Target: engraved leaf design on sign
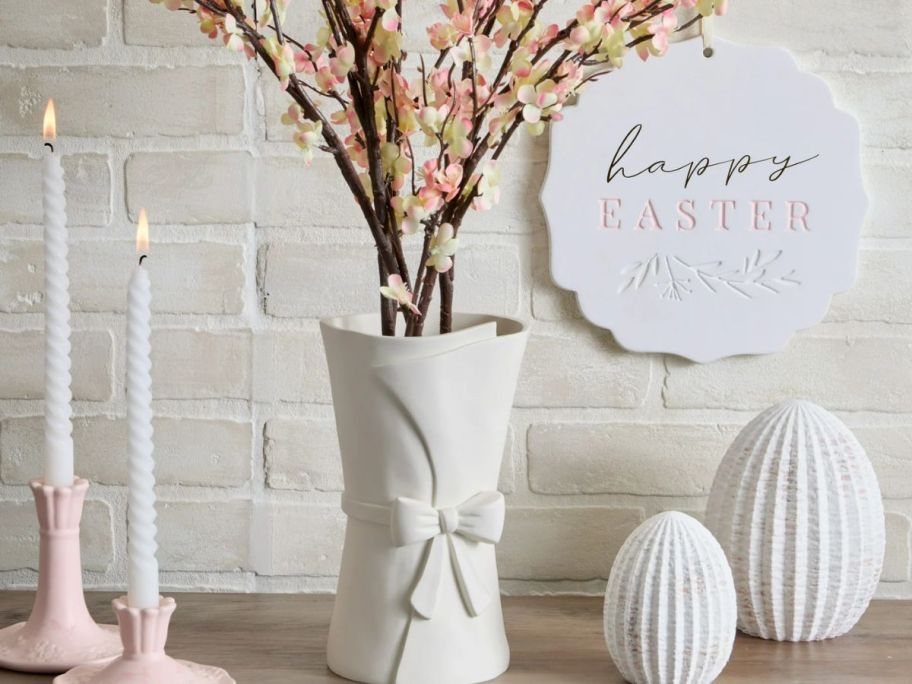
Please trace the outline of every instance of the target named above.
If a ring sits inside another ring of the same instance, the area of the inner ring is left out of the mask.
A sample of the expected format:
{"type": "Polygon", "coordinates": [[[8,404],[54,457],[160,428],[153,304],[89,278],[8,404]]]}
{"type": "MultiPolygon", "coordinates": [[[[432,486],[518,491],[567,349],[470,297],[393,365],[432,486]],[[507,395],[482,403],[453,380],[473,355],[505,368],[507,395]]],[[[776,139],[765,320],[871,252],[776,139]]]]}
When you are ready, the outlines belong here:
{"type": "Polygon", "coordinates": [[[781,250],[765,257],[763,251],[758,249],[734,267],[722,261],[714,261],[692,264],[677,256],[656,253],[647,259],[629,264],[621,270],[622,282],[617,293],[634,293],[642,289],[644,285],[651,284],[658,291],[661,298],[673,301],[682,301],[688,296],[698,292],[709,293],[714,295],[727,292],[748,300],[765,292],[777,295],[787,288],[801,285],[794,268],[784,274],[777,268],[785,251],[781,250]]]}

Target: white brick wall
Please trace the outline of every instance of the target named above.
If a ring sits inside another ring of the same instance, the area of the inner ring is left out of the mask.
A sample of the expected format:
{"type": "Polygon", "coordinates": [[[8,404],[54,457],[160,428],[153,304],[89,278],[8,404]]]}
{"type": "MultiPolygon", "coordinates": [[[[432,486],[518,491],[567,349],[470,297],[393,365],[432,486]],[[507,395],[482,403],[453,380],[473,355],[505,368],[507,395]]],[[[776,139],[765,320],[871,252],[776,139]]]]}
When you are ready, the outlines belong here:
{"type": "MultiPolygon", "coordinates": [[[[244,305],[245,265],[244,246],[213,242],[155,243],[153,260],[149,261],[150,276],[156,283],[153,311],[169,313],[242,314],[244,305]]],[[[126,305],[125,285],[134,267],[134,241],[89,240],[70,243],[71,308],[75,312],[124,312],[126,305]]],[[[4,278],[0,283],[0,312],[43,312],[44,270],[43,243],[38,240],[7,240],[3,245],[4,278]]]]}
{"type": "MultiPolygon", "coordinates": [[[[104,226],[110,222],[111,186],[109,161],[107,155],[78,154],[64,157],[63,166],[67,183],[65,195],[69,225],[73,227],[80,226],[104,226]]],[[[1,154],[0,161],[3,173],[0,177],[0,197],[4,198],[0,206],[0,224],[29,224],[40,223],[42,219],[42,202],[41,193],[34,190],[41,185],[41,160],[25,154],[1,154]]]]}
{"type": "MultiPolygon", "coordinates": [[[[79,473],[93,480],[83,528],[87,583],[118,588],[125,580],[124,290],[132,265],[132,223],[141,205],[150,208],[153,226],[155,424],[162,575],[167,589],[326,591],[335,586],[344,521],[337,504],[343,486],[317,318],[376,306],[369,236],[331,161],[321,154],[307,170],[277,117],[287,105],[270,76],[205,40],[189,17],[140,0],[33,1],[29,13],[12,0],[0,0],[0,410],[0,586],[31,586],[37,559],[28,480],[39,473],[41,460],[43,267],[40,240],[40,117],[47,96],[57,99],[72,239],[75,446],[79,473]]],[[[628,532],[644,517],[669,508],[701,514],[716,465],[733,434],[759,409],[789,396],[805,396],[837,411],[867,447],[880,479],[887,509],[888,554],[880,595],[912,598],[912,131],[907,104],[912,96],[912,3],[837,0],[735,0],[718,33],[738,40],[785,45],[808,68],[829,81],[839,104],[860,117],[865,175],[871,202],[863,237],[859,280],[855,290],[835,298],[826,322],[796,337],[785,353],[698,366],[671,357],[627,354],[605,333],[582,321],[573,297],[550,284],[545,223],[536,198],[547,163],[547,137],[510,144],[501,206],[467,221],[457,307],[521,316],[531,322],[532,334],[500,477],[510,508],[500,559],[505,589],[514,593],[601,592],[615,552],[628,532]]],[[[297,0],[291,11],[294,26],[313,25],[315,1],[297,0]]],[[[427,18],[437,5],[413,0],[412,20],[427,18]]],[[[557,0],[551,14],[570,13],[576,2],[557,0]]],[[[409,27],[408,49],[422,45],[422,32],[409,27]]]]}

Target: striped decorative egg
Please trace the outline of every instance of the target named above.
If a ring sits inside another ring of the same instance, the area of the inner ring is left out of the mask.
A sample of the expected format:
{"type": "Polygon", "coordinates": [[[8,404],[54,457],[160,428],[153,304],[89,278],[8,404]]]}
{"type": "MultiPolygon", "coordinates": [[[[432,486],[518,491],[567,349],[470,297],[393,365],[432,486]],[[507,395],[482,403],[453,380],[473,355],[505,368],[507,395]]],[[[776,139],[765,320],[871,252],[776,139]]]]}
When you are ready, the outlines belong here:
{"type": "Polygon", "coordinates": [[[723,458],[712,487],[705,522],[721,544],[732,567],[738,598],[739,628],[746,633],[763,638],[787,641],[809,641],[836,637],[852,629],[866,609],[876,589],[882,567],[885,541],[884,513],[879,487],[872,467],[860,443],[837,417],[809,401],[790,401],[763,412],[742,430],[723,458]]]}
{"type": "Polygon", "coordinates": [[[690,516],[677,512],[665,512],[652,517],[640,525],[623,544],[610,573],[604,608],[605,638],[612,658],[623,676],[635,684],[706,684],[717,678],[730,657],[736,630],[736,599],[731,573],[722,549],[706,528],[690,516]]]}

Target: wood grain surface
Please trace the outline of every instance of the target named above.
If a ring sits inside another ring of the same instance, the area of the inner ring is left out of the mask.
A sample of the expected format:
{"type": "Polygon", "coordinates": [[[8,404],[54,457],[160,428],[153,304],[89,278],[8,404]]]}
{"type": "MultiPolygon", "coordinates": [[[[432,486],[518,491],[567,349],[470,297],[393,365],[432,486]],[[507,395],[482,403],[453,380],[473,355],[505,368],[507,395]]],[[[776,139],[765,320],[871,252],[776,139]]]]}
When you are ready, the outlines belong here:
{"type": "MultiPolygon", "coordinates": [[[[300,595],[176,594],[178,606],[171,625],[168,652],[172,656],[225,667],[240,684],[317,684],[346,681],[331,674],[326,668],[324,650],[333,597],[300,595]]],[[[863,683],[912,683],[912,601],[874,601],[860,623],[847,635],[835,640],[806,644],[777,643],[739,635],[731,661],[717,682],[742,682],[854,684],[863,683]]],[[[602,636],[601,599],[579,597],[505,598],[505,613],[512,654],[512,669],[497,681],[506,684],[611,684],[623,682],[609,659],[602,636]]],[[[0,627],[25,619],[31,609],[31,592],[0,592],[0,627]]],[[[90,593],[86,596],[91,610],[99,621],[114,621],[110,604],[113,594],[90,593]]],[[[19,674],[0,670],[0,684],[43,684],[52,680],[47,676],[19,674]]]]}

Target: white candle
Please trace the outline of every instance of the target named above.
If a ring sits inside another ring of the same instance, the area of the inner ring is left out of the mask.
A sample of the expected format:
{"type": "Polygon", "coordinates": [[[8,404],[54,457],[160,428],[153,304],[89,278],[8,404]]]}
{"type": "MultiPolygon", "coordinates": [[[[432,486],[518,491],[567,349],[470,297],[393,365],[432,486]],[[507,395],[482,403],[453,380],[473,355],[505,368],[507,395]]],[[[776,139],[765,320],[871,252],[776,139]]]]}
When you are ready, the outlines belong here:
{"type": "Polygon", "coordinates": [[[62,166],[52,144],[56,137],[56,124],[53,100],[49,100],[44,119],[44,136],[48,142],[43,169],[44,238],[45,256],[45,484],[60,487],[73,485],[74,477],[71,411],[70,308],[68,268],[68,251],[64,192],[65,188],[62,166]]]}
{"type": "Polygon", "coordinates": [[[159,584],[156,541],[152,412],[150,340],[151,326],[151,287],[148,274],[142,263],[148,248],[148,227],[145,210],[141,210],[137,234],[137,252],[141,254],[139,263],[130,279],[127,312],[127,338],[126,371],[128,438],[128,602],[131,607],[140,609],[159,607],[159,584]]]}

